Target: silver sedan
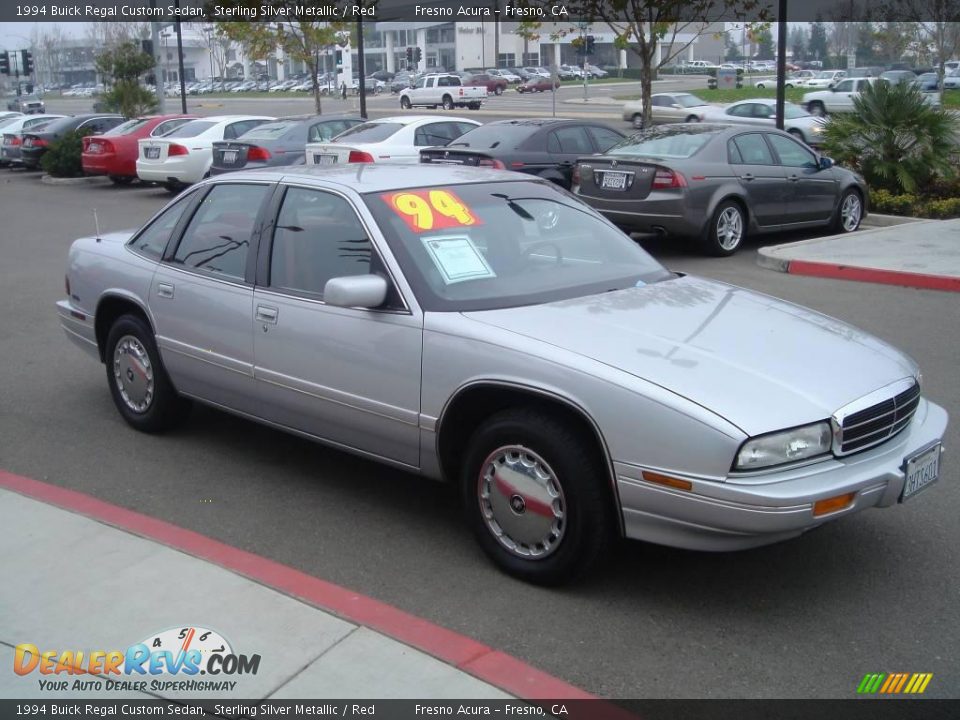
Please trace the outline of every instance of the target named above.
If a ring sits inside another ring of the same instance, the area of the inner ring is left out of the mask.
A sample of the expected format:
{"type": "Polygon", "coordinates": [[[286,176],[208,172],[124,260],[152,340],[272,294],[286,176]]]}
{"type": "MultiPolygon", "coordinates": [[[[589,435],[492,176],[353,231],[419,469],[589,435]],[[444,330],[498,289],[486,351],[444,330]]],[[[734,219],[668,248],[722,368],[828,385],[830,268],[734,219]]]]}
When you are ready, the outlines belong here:
{"type": "Polygon", "coordinates": [[[200,183],[178,197],[139,230],[78,239],[69,251],[66,297],[56,305],[67,337],[105,365],[107,384],[120,416],[137,431],[158,432],[182,423],[194,400],[422,475],[459,484],[467,523],[493,561],[509,574],[538,583],[560,583],[600,562],[617,535],[698,550],[735,550],[783,540],[862,510],[908,501],[937,480],[947,413],[921,396],[919,368],[907,355],[856,328],[785,302],[726,284],[669,272],[601,216],[549,182],[514,173],[463,167],[361,165],[233,173],[200,183]]]}
{"type": "MultiPolygon", "coordinates": [[[[705,113],[707,121],[775,127],[776,122],[776,101],[772,99],[759,98],[740,101],[721,108],[711,106],[705,113]]],[[[816,146],[821,144],[825,125],[824,120],[811,114],[801,107],[793,103],[785,103],[784,130],[809,145],[816,146]]]]}

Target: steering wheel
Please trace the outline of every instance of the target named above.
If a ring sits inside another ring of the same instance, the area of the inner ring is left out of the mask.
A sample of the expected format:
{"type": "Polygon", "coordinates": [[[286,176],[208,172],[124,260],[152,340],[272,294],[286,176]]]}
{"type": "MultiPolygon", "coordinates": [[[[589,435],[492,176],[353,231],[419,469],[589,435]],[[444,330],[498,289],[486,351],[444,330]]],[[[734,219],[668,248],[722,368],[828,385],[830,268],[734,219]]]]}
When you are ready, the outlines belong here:
{"type": "Polygon", "coordinates": [[[563,255],[562,250],[559,244],[553,241],[548,240],[544,240],[530,244],[523,252],[524,260],[529,260],[535,250],[541,247],[548,247],[554,250],[556,258],[555,264],[560,266],[563,262],[563,255]]]}

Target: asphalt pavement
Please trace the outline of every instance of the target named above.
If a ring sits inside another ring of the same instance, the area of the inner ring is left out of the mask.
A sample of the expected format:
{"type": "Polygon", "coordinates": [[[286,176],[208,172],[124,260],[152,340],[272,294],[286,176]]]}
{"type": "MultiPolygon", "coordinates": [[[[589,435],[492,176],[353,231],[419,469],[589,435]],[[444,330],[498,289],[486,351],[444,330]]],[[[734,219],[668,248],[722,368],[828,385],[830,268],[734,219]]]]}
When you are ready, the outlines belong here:
{"type": "MultiPolygon", "coordinates": [[[[165,436],[142,435],[128,428],[113,409],[102,367],[71,347],[60,331],[53,305],[62,295],[66,252],[73,238],[93,231],[95,208],[103,231],[136,227],[170,198],[162,188],[93,184],[54,186],[41,184],[37,173],[0,172],[0,292],[5,310],[0,318],[0,468],[90,496],[193,531],[368,596],[511,655],[588,692],[611,698],[850,697],[866,672],[934,672],[928,697],[960,696],[959,554],[960,477],[951,453],[960,440],[957,421],[949,427],[940,484],[903,506],[856,515],[780,545],[732,554],[693,553],[634,542],[621,542],[603,569],[587,583],[555,591],[533,587],[503,576],[488,563],[463,525],[454,490],[200,406],[183,429],[165,436]]],[[[754,240],[731,259],[703,258],[678,241],[649,241],[645,246],[671,269],[711,277],[794,301],[858,325],[914,355],[924,371],[925,394],[960,418],[956,363],[960,321],[955,294],[774,273],[756,265],[757,247],[800,237],[754,240]]],[[[5,532],[3,555],[9,557],[14,538],[5,532]]],[[[24,610],[3,606],[0,615],[24,610]]]]}

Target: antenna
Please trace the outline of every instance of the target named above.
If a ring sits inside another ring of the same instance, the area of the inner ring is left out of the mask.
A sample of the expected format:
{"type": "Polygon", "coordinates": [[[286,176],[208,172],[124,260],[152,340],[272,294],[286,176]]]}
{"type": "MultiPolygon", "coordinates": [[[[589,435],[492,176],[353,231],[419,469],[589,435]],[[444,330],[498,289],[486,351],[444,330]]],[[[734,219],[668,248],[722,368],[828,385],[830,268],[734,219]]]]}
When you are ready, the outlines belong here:
{"type": "Polygon", "coordinates": [[[98,243],[101,239],[100,236],[101,234],[98,220],[97,211],[95,207],[93,210],[94,224],[95,222],[96,239],[98,243]]]}

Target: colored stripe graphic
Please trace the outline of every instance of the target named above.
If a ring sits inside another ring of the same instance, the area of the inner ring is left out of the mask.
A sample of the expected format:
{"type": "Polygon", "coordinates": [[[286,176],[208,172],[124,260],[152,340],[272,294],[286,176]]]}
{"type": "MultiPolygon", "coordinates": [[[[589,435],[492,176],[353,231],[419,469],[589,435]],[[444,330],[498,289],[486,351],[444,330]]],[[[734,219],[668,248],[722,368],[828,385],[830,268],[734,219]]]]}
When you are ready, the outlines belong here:
{"type": "Polygon", "coordinates": [[[923,694],[933,677],[933,673],[866,673],[857,687],[857,694],[923,694]]]}

